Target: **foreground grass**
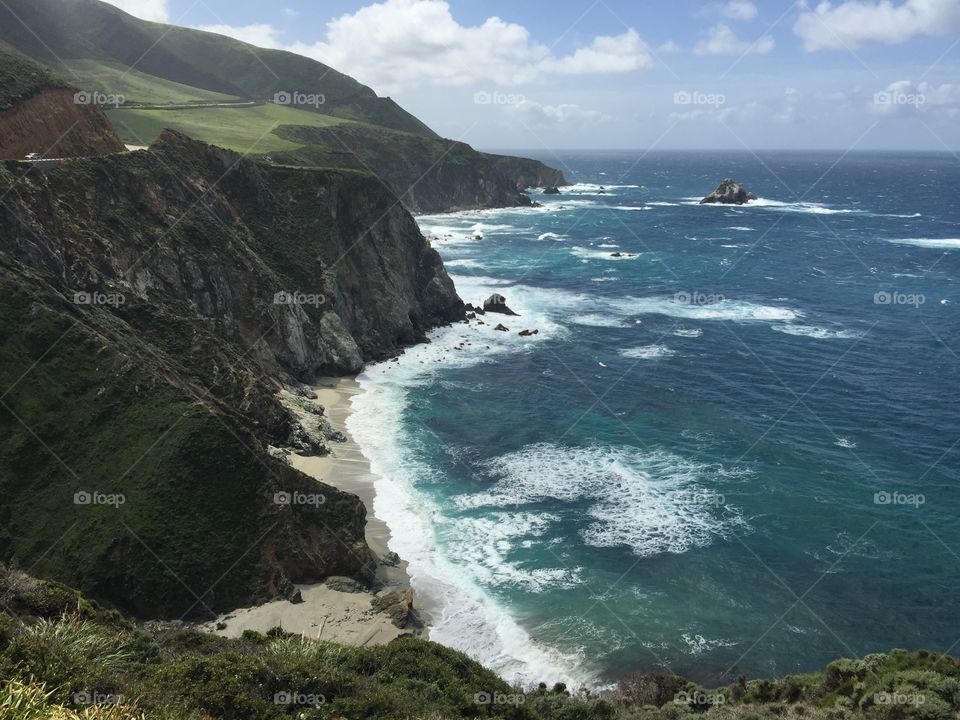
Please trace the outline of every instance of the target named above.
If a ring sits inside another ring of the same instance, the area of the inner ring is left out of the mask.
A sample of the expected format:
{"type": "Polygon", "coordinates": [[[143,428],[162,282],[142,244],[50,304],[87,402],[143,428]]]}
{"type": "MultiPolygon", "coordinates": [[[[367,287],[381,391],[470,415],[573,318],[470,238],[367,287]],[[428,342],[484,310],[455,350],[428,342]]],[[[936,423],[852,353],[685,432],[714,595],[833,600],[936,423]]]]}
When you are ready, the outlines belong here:
{"type": "Polygon", "coordinates": [[[460,718],[493,717],[523,720],[749,720],[956,719],[960,708],[960,660],[934,653],[898,651],[831,663],[824,672],[775,680],[739,680],[726,688],[706,689],[671,674],[644,674],[622,682],[617,690],[599,697],[583,691],[574,694],[561,685],[520,691],[460,653],[420,639],[402,638],[385,646],[360,648],[309,640],[275,631],[266,635],[250,632],[234,641],[186,629],[149,632],[60,585],[35,580],[15,571],[0,573],[0,595],[10,612],[0,612],[0,716],[5,720],[61,719],[66,720],[259,720],[331,718],[460,718]]]}

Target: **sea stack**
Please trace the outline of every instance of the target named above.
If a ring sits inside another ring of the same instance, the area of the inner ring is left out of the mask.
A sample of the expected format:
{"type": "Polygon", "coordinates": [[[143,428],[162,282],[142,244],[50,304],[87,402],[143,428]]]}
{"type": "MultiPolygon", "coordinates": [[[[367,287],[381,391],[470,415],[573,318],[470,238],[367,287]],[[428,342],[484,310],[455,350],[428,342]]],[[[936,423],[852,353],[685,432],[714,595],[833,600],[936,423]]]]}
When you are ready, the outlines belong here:
{"type": "Polygon", "coordinates": [[[499,294],[493,294],[484,301],[483,308],[485,312],[505,314],[506,315],[516,316],[518,314],[515,312],[506,305],[506,298],[499,294]]]}
{"type": "Polygon", "coordinates": [[[752,193],[746,190],[740,183],[729,178],[725,178],[714,191],[700,201],[700,204],[712,204],[716,203],[741,205],[746,203],[751,200],[757,200],[756,196],[752,193]]]}

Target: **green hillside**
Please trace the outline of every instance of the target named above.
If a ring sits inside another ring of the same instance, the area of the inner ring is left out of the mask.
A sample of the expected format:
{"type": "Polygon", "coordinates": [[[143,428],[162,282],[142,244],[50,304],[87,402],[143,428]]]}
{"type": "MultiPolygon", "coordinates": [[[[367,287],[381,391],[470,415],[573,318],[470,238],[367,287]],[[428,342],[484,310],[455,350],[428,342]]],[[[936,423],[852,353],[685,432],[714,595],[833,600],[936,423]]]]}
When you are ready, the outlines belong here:
{"type": "Polygon", "coordinates": [[[7,109],[18,101],[26,98],[45,88],[58,87],[67,87],[66,83],[54,77],[51,73],[22,57],[10,48],[0,42],[0,111],[7,109]]]}
{"type": "Polygon", "coordinates": [[[337,118],[268,103],[249,107],[214,107],[171,110],[163,109],[136,109],[120,108],[106,111],[108,116],[125,142],[136,145],[147,145],[156,140],[164,129],[175,129],[195,139],[246,154],[255,155],[280,151],[292,151],[301,147],[299,143],[278,136],[273,131],[284,125],[292,125],[322,128],[346,122],[337,118]]]}
{"type": "Polygon", "coordinates": [[[116,94],[124,96],[127,103],[150,104],[211,103],[236,102],[242,99],[232,95],[214,92],[167,80],[128,68],[120,63],[88,59],[86,60],[65,60],[66,66],[70,69],[63,73],[72,83],[90,91],[96,91],[106,94],[116,94]]]}
{"type": "Polygon", "coordinates": [[[0,4],[0,40],[48,66],[85,90],[85,82],[108,84],[114,76],[112,69],[103,75],[74,77],[70,69],[78,59],[133,68],[141,74],[223,95],[266,101],[279,92],[300,92],[325,96],[325,103],[309,110],[317,113],[356,119],[425,135],[434,135],[424,124],[387,98],[379,98],[371,89],[315,60],[284,51],[262,49],[221,35],[140,20],[98,0],[6,0],[0,4]]]}

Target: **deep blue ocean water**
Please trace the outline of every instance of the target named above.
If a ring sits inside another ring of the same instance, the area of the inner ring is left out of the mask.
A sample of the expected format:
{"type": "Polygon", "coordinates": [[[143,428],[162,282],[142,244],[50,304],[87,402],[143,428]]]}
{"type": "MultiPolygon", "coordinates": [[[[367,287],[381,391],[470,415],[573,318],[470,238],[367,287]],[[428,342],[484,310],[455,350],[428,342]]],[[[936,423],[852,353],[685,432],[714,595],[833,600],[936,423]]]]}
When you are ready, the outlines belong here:
{"type": "Polygon", "coordinates": [[[442,255],[464,301],[476,303],[498,291],[522,317],[491,317],[435,333],[431,344],[365,373],[350,425],[380,474],[376,512],[391,524],[394,548],[408,559],[417,592],[435,619],[431,637],[468,651],[513,680],[563,678],[602,684],[632,671],[662,668],[708,683],[815,670],[834,658],[896,648],[948,650],[960,639],[960,407],[956,391],[959,377],[960,159],[934,154],[652,152],[542,155],[576,184],[557,196],[534,196],[544,207],[421,217],[420,226],[442,255]],[[696,205],[724,177],[738,178],[761,199],[744,208],[696,205]],[[532,339],[517,336],[522,329],[540,330],[532,339]]]}

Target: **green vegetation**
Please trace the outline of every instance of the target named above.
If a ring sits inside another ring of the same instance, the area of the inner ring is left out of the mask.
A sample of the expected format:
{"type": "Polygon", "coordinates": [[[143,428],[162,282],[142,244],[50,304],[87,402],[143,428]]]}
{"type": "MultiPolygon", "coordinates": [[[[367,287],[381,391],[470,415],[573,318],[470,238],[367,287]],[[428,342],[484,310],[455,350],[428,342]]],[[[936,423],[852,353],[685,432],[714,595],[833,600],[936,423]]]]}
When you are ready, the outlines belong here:
{"type": "Polygon", "coordinates": [[[530,185],[563,184],[562,175],[534,161],[484,155],[463,143],[443,139],[388,98],[379,98],[370,88],[314,60],[288,52],[263,49],[212,33],[142,21],[98,0],[11,0],[0,4],[0,39],[82,89],[123,96],[130,102],[154,105],[206,104],[210,106],[187,108],[116,108],[106,112],[118,133],[130,145],[149,145],[167,128],[221,147],[256,156],[267,156],[276,164],[349,169],[372,173],[399,195],[406,208],[414,212],[432,212],[479,207],[500,207],[530,203],[517,191],[530,185]],[[272,104],[278,94],[312,96],[316,102],[302,102],[294,107],[272,104]],[[235,100],[257,103],[249,107],[218,107],[212,103],[235,100]],[[42,39],[16,31],[22,22],[42,32],[42,39]]]}
{"type": "Polygon", "coordinates": [[[465,655],[434,643],[407,637],[379,647],[351,647],[293,636],[276,629],[265,635],[249,631],[234,641],[183,628],[146,631],[64,587],[0,568],[0,594],[8,610],[0,613],[0,715],[6,720],[61,718],[164,720],[260,720],[342,718],[346,720],[423,718],[427,719],[496,717],[514,720],[703,720],[955,720],[960,704],[960,660],[935,653],[897,651],[830,663],[824,672],[773,680],[738,680],[729,686],[710,690],[668,673],[638,674],[601,695],[542,685],[525,691],[512,687],[465,655]],[[37,603],[38,595],[58,600],[37,603]]]}
{"type": "Polygon", "coordinates": [[[97,91],[104,94],[122,95],[128,103],[152,104],[217,103],[241,101],[245,98],[210,91],[150,75],[116,62],[89,60],[65,60],[68,69],[63,73],[72,83],[89,91],[97,91]]]}
{"type": "Polygon", "coordinates": [[[298,149],[298,143],[279,137],[274,131],[282,125],[295,124],[318,128],[333,126],[345,122],[337,118],[316,114],[293,108],[268,103],[249,107],[219,107],[170,110],[162,109],[129,109],[123,108],[108,110],[107,114],[124,140],[130,144],[145,145],[154,142],[164,129],[174,129],[195,139],[246,154],[260,154],[298,149]]]}
{"type": "MultiPolygon", "coordinates": [[[[314,113],[364,121],[431,136],[429,128],[387,98],[378,98],[373,90],[319,62],[288,52],[258,48],[231,38],[201,31],[142,21],[98,0],[7,0],[0,5],[0,40],[46,65],[66,79],[86,90],[101,89],[116,79],[114,65],[133,66],[140,74],[137,83],[149,84],[145,75],[215,93],[260,101],[271,100],[277,92],[299,92],[325,95],[326,102],[316,108],[314,113]],[[99,63],[104,75],[88,74],[83,79],[98,86],[87,87],[74,78],[60,58],[92,61],[87,69],[96,70],[99,63]],[[23,24],[43,34],[42,39],[22,31],[23,24]]],[[[123,92],[110,88],[111,93],[123,92]]]]}
{"type": "Polygon", "coordinates": [[[16,53],[7,49],[0,42],[0,111],[10,108],[15,102],[27,98],[45,88],[58,87],[67,88],[67,84],[56,78],[46,70],[16,53]]]}

